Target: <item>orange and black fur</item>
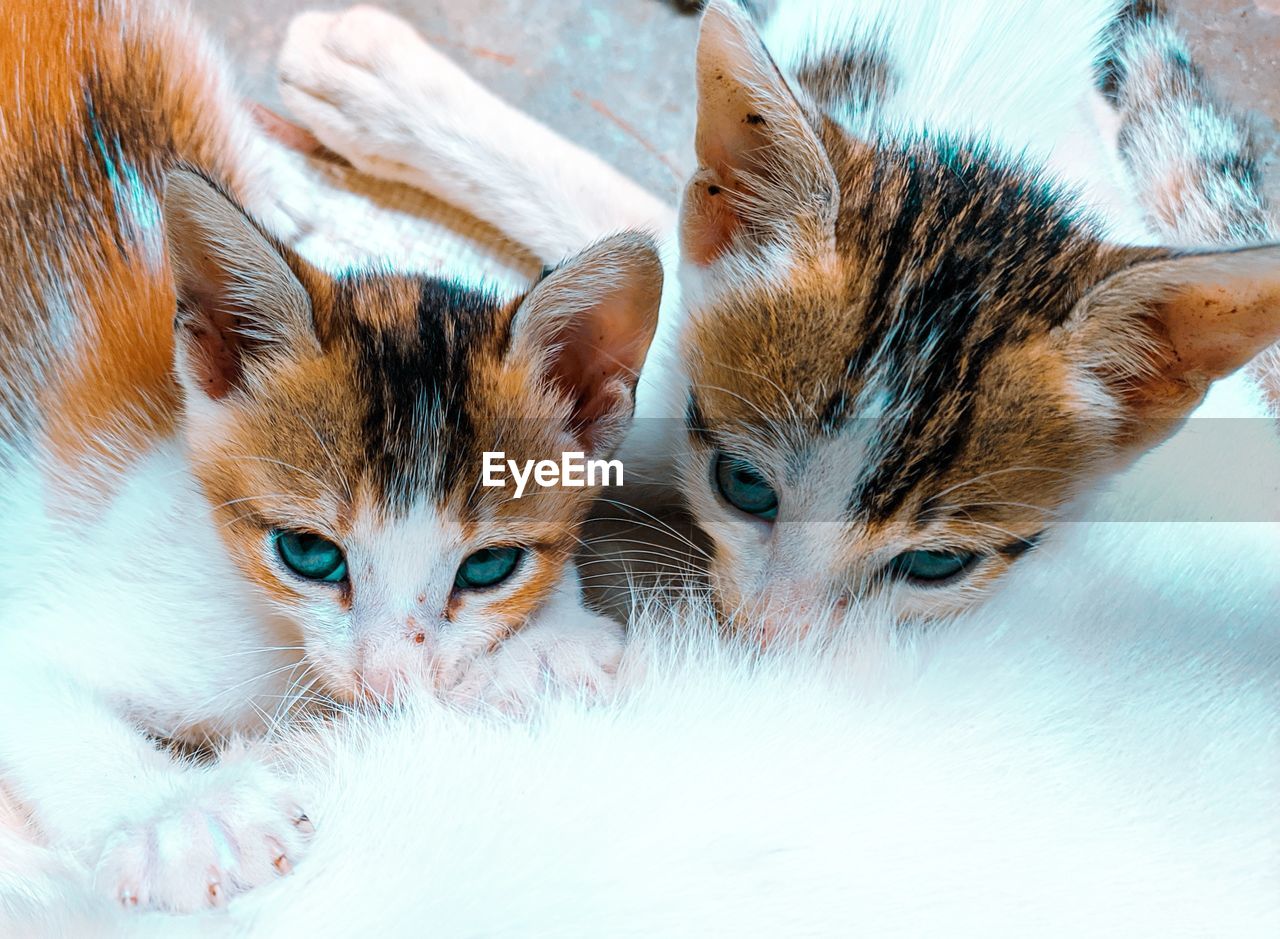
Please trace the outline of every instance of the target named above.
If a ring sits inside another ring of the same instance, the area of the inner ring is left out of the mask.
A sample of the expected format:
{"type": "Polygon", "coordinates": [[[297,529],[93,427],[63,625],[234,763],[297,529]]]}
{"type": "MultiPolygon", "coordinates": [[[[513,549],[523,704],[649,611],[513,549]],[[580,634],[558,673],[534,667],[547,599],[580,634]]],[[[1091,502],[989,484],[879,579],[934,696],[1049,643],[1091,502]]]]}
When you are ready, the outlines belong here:
{"type": "Polygon", "coordinates": [[[630,420],[634,382],[653,331],[662,271],[646,238],[620,234],[579,253],[514,301],[448,280],[359,271],[331,274],[309,264],[275,236],[269,159],[217,55],[179,8],[121,0],[16,0],[0,10],[0,495],[4,593],[0,605],[0,774],[46,836],[96,868],[101,888],[126,904],[181,909],[212,904],[288,869],[310,823],[285,786],[250,760],[187,767],[156,750],[156,736],[204,742],[260,728],[311,694],[388,700],[406,683],[510,703],[549,681],[604,686],[620,652],[620,627],[582,607],[570,558],[592,491],[548,488],[516,503],[507,490],[479,487],[480,451],[499,448],[516,460],[555,458],[565,449],[608,454],[630,420]]]}
{"type": "MultiPolygon", "coordinates": [[[[762,635],[842,626],[853,609],[875,621],[956,614],[981,601],[1107,478],[1175,432],[1213,384],[1258,357],[1280,334],[1277,248],[1242,122],[1210,99],[1177,35],[1152,4],[1119,0],[915,2],[899,0],[711,1],[702,18],[696,65],[696,169],[684,190],[679,213],[679,290],[663,310],[664,338],[641,383],[641,413],[667,419],[637,427],[620,452],[659,485],[672,481],[710,543],[691,560],[707,569],[723,622],[762,635]]],[[[285,97],[320,140],[361,167],[454,200],[547,257],[569,233],[599,230],[599,205],[616,205],[617,218],[654,218],[647,195],[486,92],[395,18],[366,6],[297,18],[282,54],[285,97]],[[520,152],[495,128],[519,128],[520,152]]]]}
{"type": "MultiPolygon", "coordinates": [[[[883,3],[881,13],[849,13],[846,22],[819,4],[803,4],[851,33],[776,40],[792,70],[786,79],[742,12],[727,2],[710,5],[699,46],[698,171],[686,188],[681,213],[684,303],[682,362],[689,389],[681,486],[712,543],[710,565],[717,603],[727,619],[764,634],[811,627],[856,604],[875,610],[882,600],[899,616],[938,615],[970,607],[1106,473],[1121,468],[1174,432],[1214,380],[1242,367],[1280,335],[1280,251],[1260,200],[1242,126],[1213,108],[1166,24],[1154,12],[1122,12],[1100,70],[1120,115],[1119,154],[1164,246],[1123,244],[1093,208],[1037,161],[1007,149],[998,133],[964,132],[929,58],[967,62],[943,41],[912,50],[908,37],[913,17],[979,15],[956,7],[933,14],[883,3]],[[900,99],[923,102],[937,125],[905,109],[900,99]],[[895,60],[895,42],[921,62],[895,60]],[[1201,250],[1214,244],[1247,247],[1216,253],[1201,250]]],[[[1005,117],[1007,138],[1036,120],[1005,117]]]]}

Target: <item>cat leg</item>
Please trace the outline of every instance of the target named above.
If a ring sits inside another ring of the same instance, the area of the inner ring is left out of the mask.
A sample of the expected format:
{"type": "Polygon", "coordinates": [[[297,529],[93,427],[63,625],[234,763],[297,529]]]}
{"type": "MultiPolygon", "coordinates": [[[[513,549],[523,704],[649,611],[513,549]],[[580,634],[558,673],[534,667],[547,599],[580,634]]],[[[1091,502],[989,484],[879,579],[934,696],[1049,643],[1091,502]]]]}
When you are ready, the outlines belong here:
{"type": "Polygon", "coordinates": [[[624,630],[615,620],[588,610],[582,602],[580,581],[575,569],[569,567],[556,593],[523,627],[490,654],[476,657],[463,668],[444,674],[442,684],[449,699],[468,706],[478,702],[511,713],[524,713],[548,688],[592,697],[607,696],[613,690],[624,646],[624,630]]]}
{"type": "Polygon", "coordinates": [[[665,234],[675,223],[672,209],[610,166],[491,94],[398,18],[372,7],[358,6],[341,13],[308,12],[294,19],[280,54],[281,93],[289,109],[325,145],[368,174],[418,187],[493,225],[552,265],[603,236],[630,227],[665,234]]]}
{"type": "Polygon", "coordinates": [[[51,845],[68,850],[92,871],[96,889],[126,906],[149,907],[178,912],[218,906],[233,895],[286,874],[303,849],[310,826],[287,784],[258,762],[230,754],[209,767],[178,763],[106,702],[71,681],[29,668],[8,670],[0,680],[0,712],[10,716],[0,723],[0,760],[9,790],[31,811],[36,825],[51,845]]]}

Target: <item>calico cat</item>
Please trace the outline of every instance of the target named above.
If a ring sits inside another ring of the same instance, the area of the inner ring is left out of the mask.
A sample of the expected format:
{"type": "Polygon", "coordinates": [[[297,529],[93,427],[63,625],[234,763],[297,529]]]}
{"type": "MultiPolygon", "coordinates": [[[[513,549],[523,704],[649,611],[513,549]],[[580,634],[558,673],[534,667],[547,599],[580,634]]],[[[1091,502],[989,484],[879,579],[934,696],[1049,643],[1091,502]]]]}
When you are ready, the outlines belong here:
{"type": "Polygon", "coordinates": [[[586,248],[515,301],[440,279],[364,271],[329,274],[304,261],[243,207],[273,210],[264,152],[220,59],[181,11],[132,0],[14,0],[0,12],[0,317],[0,771],[46,841],[69,850],[96,872],[98,887],[124,904],[182,910],[211,905],[289,870],[311,827],[300,796],[250,758],[187,764],[156,745],[159,738],[201,746],[265,728],[313,693],[347,701],[392,699],[400,683],[432,683],[445,692],[516,703],[548,678],[572,686],[607,686],[622,646],[620,626],[582,607],[571,559],[591,490],[560,488],[515,503],[507,490],[479,487],[480,452],[499,444],[513,459],[551,459],[567,449],[609,453],[630,418],[634,380],[653,332],[663,272],[647,239],[623,233],[586,248]]]}
{"type": "MultiPolygon", "coordinates": [[[[802,0],[769,4],[768,47],[741,7],[713,0],[703,16],[697,54],[697,169],[684,190],[678,222],[681,296],[666,299],[655,351],[670,340],[675,356],[652,359],[641,382],[640,415],[684,418],[680,435],[657,446],[638,425],[624,453],[666,452],[677,486],[711,543],[707,567],[724,620],[769,636],[783,629],[829,626],[854,607],[883,603],[899,619],[952,614],[980,602],[1099,480],[1166,439],[1201,400],[1211,382],[1236,371],[1280,336],[1280,247],[1257,190],[1257,172],[1242,125],[1212,103],[1180,43],[1151,3],[983,1],[960,4],[802,0]],[[1108,170],[1117,150],[1129,174],[1108,170]],[[1111,94],[1106,113],[1095,82],[1111,94]]],[[[342,14],[308,14],[295,21],[281,57],[284,100],[322,141],[361,168],[423,187],[468,209],[548,257],[598,233],[605,206],[612,224],[649,224],[662,216],[653,199],[549,131],[496,100],[392,17],[362,6],[342,14]]]]}

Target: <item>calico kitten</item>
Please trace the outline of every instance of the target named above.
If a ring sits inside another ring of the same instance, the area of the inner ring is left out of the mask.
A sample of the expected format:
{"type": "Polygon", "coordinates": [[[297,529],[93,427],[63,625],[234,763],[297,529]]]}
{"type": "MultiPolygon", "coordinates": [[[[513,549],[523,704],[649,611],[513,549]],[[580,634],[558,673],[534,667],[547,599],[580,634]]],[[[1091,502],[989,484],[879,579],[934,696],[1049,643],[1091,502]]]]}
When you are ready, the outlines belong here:
{"type": "MultiPolygon", "coordinates": [[[[868,56],[894,63],[887,23],[915,17],[889,5],[841,42],[794,38],[795,25],[852,27],[818,5],[786,4],[798,89],[793,92],[745,18],[723,3],[705,17],[699,49],[698,171],[685,190],[681,222],[690,456],[683,464],[682,488],[715,545],[712,575],[720,607],[765,631],[822,620],[852,600],[884,596],[899,616],[957,613],[980,599],[1041,539],[1083,490],[1167,437],[1202,399],[1210,381],[1234,372],[1280,335],[1280,248],[1276,244],[1214,254],[1115,244],[1083,204],[1037,162],[1009,155],[1024,119],[1012,114],[966,135],[953,126],[976,102],[934,99],[918,116],[897,111],[892,97],[920,96],[893,64],[868,68],[868,56]],[[832,58],[858,92],[831,86],[832,58]]],[[[922,61],[955,54],[960,34],[941,22],[922,61]]],[[[1267,235],[1255,225],[1236,231],[1245,244],[1267,235]]],[[[1014,19],[1008,36],[1030,28],[1014,19]]],[[[1198,154],[1197,167],[1222,153],[1198,154]]]]}
{"type": "MultiPolygon", "coordinates": [[[[1236,371],[1280,336],[1280,250],[1257,195],[1254,167],[1240,125],[1214,107],[1157,13],[1107,1],[1042,4],[1000,0],[955,4],[789,2],[771,5],[770,50],[737,4],[713,0],[703,18],[697,56],[697,170],[684,190],[679,222],[681,297],[668,299],[663,319],[677,355],[652,360],[641,383],[641,413],[682,415],[685,438],[666,441],[679,488],[711,542],[709,574],[723,618],[764,634],[830,624],[852,606],[882,602],[898,617],[951,615],[984,598],[1096,481],[1166,439],[1200,401],[1211,381],[1236,371]],[[1091,117],[1095,57],[1108,37],[1119,149],[1130,170],[1128,193],[1107,167],[1108,150],[1091,117]],[[1166,220],[1154,230],[1179,249],[1149,244],[1151,213],[1166,220]],[[1185,250],[1216,242],[1240,246],[1226,251],[1185,250]]],[[[342,15],[310,14],[296,21],[281,58],[286,102],[326,144],[365,169],[417,184],[453,200],[540,250],[556,246],[549,230],[578,234],[597,230],[601,204],[612,207],[615,222],[656,217],[646,195],[593,172],[597,161],[497,101],[385,13],[358,7],[342,15]]],[[[627,454],[655,449],[636,427],[627,454]]]]}
{"type": "Polygon", "coordinates": [[[187,765],[157,747],[157,737],[199,744],[262,729],[314,690],[344,700],[391,698],[403,682],[504,701],[536,691],[545,676],[570,685],[607,685],[621,648],[620,627],[582,607],[571,559],[591,491],[549,488],[515,503],[508,490],[479,487],[480,451],[497,447],[516,460],[554,458],[567,448],[601,455],[613,449],[631,414],[634,382],[654,328],[663,274],[652,246],[641,236],[621,234],[588,247],[515,301],[438,279],[359,271],[333,276],[302,260],[241,206],[270,206],[271,182],[256,175],[263,152],[220,61],[182,13],[144,3],[18,0],[0,12],[0,201],[0,546],[0,772],[43,836],[94,868],[99,887],[125,904],[181,910],[210,905],[289,870],[310,826],[298,795],[249,758],[187,765]]]}

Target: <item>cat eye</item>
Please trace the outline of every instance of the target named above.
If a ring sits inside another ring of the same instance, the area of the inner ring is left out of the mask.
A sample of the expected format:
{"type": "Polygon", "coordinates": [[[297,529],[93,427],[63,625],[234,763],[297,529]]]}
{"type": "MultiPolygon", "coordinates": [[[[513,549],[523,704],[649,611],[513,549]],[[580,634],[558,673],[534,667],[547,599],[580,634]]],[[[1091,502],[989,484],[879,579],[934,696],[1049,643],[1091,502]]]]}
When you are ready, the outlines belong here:
{"type": "Polygon", "coordinates": [[[951,581],[969,569],[982,557],[974,552],[955,552],[924,550],[915,550],[901,553],[889,562],[887,571],[890,576],[923,585],[938,586],[951,581]]]}
{"type": "Polygon", "coordinates": [[[345,581],[347,576],[347,566],[345,556],[341,548],[330,540],[314,533],[294,530],[278,530],[273,534],[277,552],[285,565],[297,575],[309,580],[335,584],[345,581]]]}
{"type": "Polygon", "coordinates": [[[773,520],[777,517],[778,503],[777,493],[764,477],[752,464],[740,458],[731,457],[723,453],[717,453],[715,461],[714,474],[719,491],[726,501],[739,510],[766,520],[773,520]]]}
{"type": "Polygon", "coordinates": [[[482,549],[472,554],[463,561],[455,576],[455,587],[462,589],[480,589],[494,586],[509,578],[518,565],[524,554],[524,549],[510,546],[496,546],[482,549]]]}

